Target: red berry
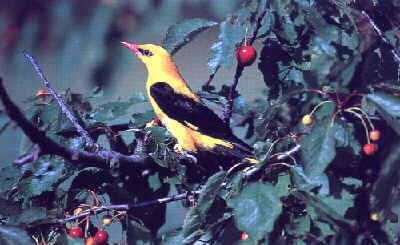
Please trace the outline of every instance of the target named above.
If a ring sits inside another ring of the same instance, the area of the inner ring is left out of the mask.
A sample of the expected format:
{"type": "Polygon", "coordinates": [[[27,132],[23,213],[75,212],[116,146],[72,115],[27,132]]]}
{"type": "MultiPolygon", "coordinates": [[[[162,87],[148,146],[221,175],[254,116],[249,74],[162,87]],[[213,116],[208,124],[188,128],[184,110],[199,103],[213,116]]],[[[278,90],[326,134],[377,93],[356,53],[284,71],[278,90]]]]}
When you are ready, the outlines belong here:
{"type": "Polygon", "coordinates": [[[372,141],[375,141],[379,140],[380,136],[380,131],[378,130],[373,130],[369,132],[369,136],[372,141]]]}
{"type": "Polygon", "coordinates": [[[95,235],[94,240],[97,243],[105,243],[108,239],[108,233],[106,231],[100,230],[98,231],[97,231],[95,235]]]}
{"type": "Polygon", "coordinates": [[[74,238],[82,238],[83,236],[83,231],[78,227],[74,227],[70,229],[69,235],[74,238]]]}
{"type": "Polygon", "coordinates": [[[47,94],[46,90],[42,89],[41,89],[37,90],[37,91],[35,96],[46,95],[47,94]]]}
{"type": "Polygon", "coordinates": [[[242,46],[236,53],[236,57],[240,65],[244,66],[248,66],[252,64],[255,60],[257,56],[257,54],[255,50],[252,46],[242,46]]]}
{"type": "Polygon", "coordinates": [[[375,145],[371,143],[370,144],[366,144],[363,146],[363,150],[366,155],[370,155],[374,154],[375,150],[375,145]]]}
{"type": "Polygon", "coordinates": [[[242,232],[241,239],[243,241],[247,240],[248,238],[248,236],[246,232],[242,232]]]}

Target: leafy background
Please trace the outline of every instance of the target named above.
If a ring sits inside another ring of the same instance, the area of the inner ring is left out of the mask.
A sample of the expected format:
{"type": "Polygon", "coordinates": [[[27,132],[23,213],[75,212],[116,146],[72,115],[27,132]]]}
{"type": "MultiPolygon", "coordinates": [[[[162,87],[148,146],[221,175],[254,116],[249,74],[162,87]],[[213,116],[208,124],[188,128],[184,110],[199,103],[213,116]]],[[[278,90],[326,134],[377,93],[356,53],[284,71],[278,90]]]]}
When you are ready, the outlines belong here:
{"type": "MultiPolygon", "coordinates": [[[[197,40],[217,34],[200,53],[210,50],[209,54],[198,67],[205,70],[196,73],[189,68],[189,73],[202,74],[201,84],[214,72],[228,86],[233,77],[232,63],[235,47],[246,35],[251,36],[264,9],[268,9],[260,24],[255,45],[259,52],[259,60],[249,69],[245,69],[244,74],[253,74],[258,80],[244,76],[239,79],[243,87],[261,83],[258,95],[250,93],[236,98],[232,123],[235,132],[255,147],[255,155],[262,161],[251,170],[260,173],[256,181],[243,179],[244,171],[230,173],[207,170],[198,165],[178,164],[171,151],[171,136],[161,127],[142,128],[155,114],[143,110],[144,96],[130,89],[144,84],[129,84],[129,95],[120,100],[106,100],[99,89],[81,94],[73,92],[65,98],[70,107],[79,112],[88,126],[109,125],[124,122],[138,131],[123,134],[124,140],[133,143],[134,151],[151,156],[151,163],[141,173],[138,166],[125,166],[112,161],[109,166],[92,166],[89,162],[73,165],[58,157],[42,156],[38,162],[17,168],[8,161],[1,172],[1,218],[7,218],[7,225],[0,225],[1,243],[12,244],[15,239],[29,245],[29,235],[56,231],[59,244],[80,244],[65,234],[66,229],[51,224],[63,211],[71,211],[79,204],[91,202],[86,189],[95,190],[104,205],[115,203],[136,203],[163,197],[184,189],[201,190],[196,203],[176,204],[189,207],[185,216],[183,207],[167,212],[162,205],[131,210],[129,223],[123,230],[135,244],[177,244],[192,244],[203,241],[216,244],[396,244],[399,239],[398,213],[399,209],[398,186],[400,149],[398,140],[400,116],[399,81],[399,61],[392,55],[399,50],[400,1],[305,1],[301,0],[265,1],[252,0],[244,6],[219,1],[179,1],[184,8],[172,7],[170,1],[154,1],[146,5],[101,1],[87,6],[77,2],[57,1],[39,2],[53,7],[51,13],[66,18],[57,22],[49,17],[33,17],[47,8],[28,6],[29,19],[17,14],[16,20],[23,19],[18,37],[8,23],[4,25],[6,62],[8,68],[3,72],[10,94],[26,93],[27,103],[20,106],[34,105],[24,113],[38,126],[51,125],[46,132],[52,139],[74,149],[83,149],[83,141],[71,133],[70,125],[54,102],[45,105],[32,96],[36,90],[22,89],[21,81],[37,80],[31,68],[21,59],[18,49],[25,48],[44,61],[42,68],[46,71],[46,64],[56,64],[54,69],[49,69],[49,80],[60,80],[54,85],[61,91],[80,81],[88,81],[87,88],[102,84],[109,91],[128,90],[127,85],[111,86],[114,80],[124,82],[123,76],[138,78],[131,71],[144,67],[133,61],[129,52],[122,52],[114,43],[136,32],[123,29],[136,27],[143,32],[144,40],[160,36],[139,27],[153,22],[155,33],[162,30],[164,47],[176,53],[175,57],[186,61],[199,57],[190,50],[194,33],[204,31],[197,40]],[[358,118],[342,109],[354,105],[367,111],[382,134],[376,153],[369,157],[360,150],[367,141],[363,126],[358,118]],[[331,100],[313,114],[314,124],[305,127],[300,118],[323,100],[331,100]],[[191,7],[197,14],[201,5],[209,11],[208,21],[190,20],[187,15],[191,7]],[[61,28],[46,28],[40,33],[39,22],[63,25],[71,31],[68,36],[61,28]],[[152,132],[150,148],[138,149],[147,130],[152,132]],[[274,154],[290,151],[300,145],[300,149],[282,162],[274,154]],[[368,14],[383,32],[382,37],[377,34],[363,11],[368,14]],[[239,241],[243,231],[250,235],[246,241],[239,241]],[[337,102],[352,94],[347,104],[337,102]],[[177,15],[187,21],[177,25],[177,15]],[[128,5],[134,9],[142,7],[142,13],[131,10],[128,5]],[[227,75],[219,75],[221,71],[228,71],[227,75]],[[181,221],[174,212],[179,212],[181,221]],[[47,52],[35,54],[43,49],[47,52]]],[[[216,87],[198,93],[218,112],[226,101],[227,87],[216,87]]],[[[108,149],[123,149],[131,153],[133,149],[125,149],[108,137],[101,136],[99,142],[108,149]]],[[[23,137],[18,156],[32,151],[32,144],[23,137]]],[[[13,130],[2,114],[0,126],[13,130]]],[[[122,227],[116,224],[109,228],[119,235],[122,227]]],[[[113,236],[111,242],[118,242],[121,236],[113,236]]],[[[93,221],[90,232],[96,229],[93,221]]]]}

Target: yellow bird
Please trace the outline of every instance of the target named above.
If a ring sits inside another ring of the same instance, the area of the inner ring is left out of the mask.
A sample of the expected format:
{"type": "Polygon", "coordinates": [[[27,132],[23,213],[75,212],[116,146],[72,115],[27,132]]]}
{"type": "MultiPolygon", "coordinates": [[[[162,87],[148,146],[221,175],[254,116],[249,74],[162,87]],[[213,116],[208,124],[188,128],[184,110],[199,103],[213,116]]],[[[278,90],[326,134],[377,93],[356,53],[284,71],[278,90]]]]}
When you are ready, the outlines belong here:
{"type": "Polygon", "coordinates": [[[148,77],[146,85],[147,94],[155,113],[162,123],[176,139],[178,144],[178,151],[182,154],[188,153],[195,155],[199,162],[210,166],[210,163],[226,168],[245,159],[254,163],[258,161],[251,159],[252,148],[234,135],[230,127],[221,120],[214,112],[204,105],[200,98],[191,90],[179,73],[177,68],[170,55],[165,49],[159,46],[151,44],[137,45],[130,42],[121,42],[122,45],[134,52],[145,65],[148,72],[148,77]]]}

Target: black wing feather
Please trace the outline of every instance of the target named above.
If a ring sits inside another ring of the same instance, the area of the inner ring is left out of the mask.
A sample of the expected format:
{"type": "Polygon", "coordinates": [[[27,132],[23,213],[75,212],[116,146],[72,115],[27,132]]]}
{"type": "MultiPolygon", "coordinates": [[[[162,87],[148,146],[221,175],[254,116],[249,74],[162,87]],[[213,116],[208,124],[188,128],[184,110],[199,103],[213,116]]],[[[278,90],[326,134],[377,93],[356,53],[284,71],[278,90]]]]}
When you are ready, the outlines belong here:
{"type": "Polygon", "coordinates": [[[252,148],[232,134],[231,129],[211,110],[207,107],[182,94],[176,93],[171,86],[164,82],[158,82],[150,87],[150,94],[163,112],[169,117],[185,125],[191,124],[197,127],[200,132],[215,138],[223,139],[233,143],[237,147],[246,152],[250,153],[252,148]]]}

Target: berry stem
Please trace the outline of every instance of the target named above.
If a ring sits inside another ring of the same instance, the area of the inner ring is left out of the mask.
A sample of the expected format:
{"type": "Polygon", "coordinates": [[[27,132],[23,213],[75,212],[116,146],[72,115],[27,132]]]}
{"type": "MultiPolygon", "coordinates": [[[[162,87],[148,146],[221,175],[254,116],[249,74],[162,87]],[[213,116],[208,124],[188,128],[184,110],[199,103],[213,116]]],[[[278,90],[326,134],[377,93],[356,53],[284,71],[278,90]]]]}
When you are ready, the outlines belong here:
{"type": "Polygon", "coordinates": [[[365,129],[367,139],[367,143],[370,144],[370,140],[368,130],[368,128],[364,120],[360,114],[356,112],[351,108],[346,109],[345,111],[353,114],[358,117],[361,121],[365,129]]]}
{"type": "Polygon", "coordinates": [[[324,101],[320,103],[316,106],[315,106],[309,115],[312,116],[313,114],[318,108],[324,104],[331,102],[333,101],[327,100],[329,101],[324,101]]]}
{"type": "Polygon", "coordinates": [[[359,111],[366,117],[371,128],[373,130],[375,129],[373,124],[370,118],[369,117],[369,116],[365,111],[358,107],[350,107],[349,109],[353,110],[357,110],[359,111]]]}

